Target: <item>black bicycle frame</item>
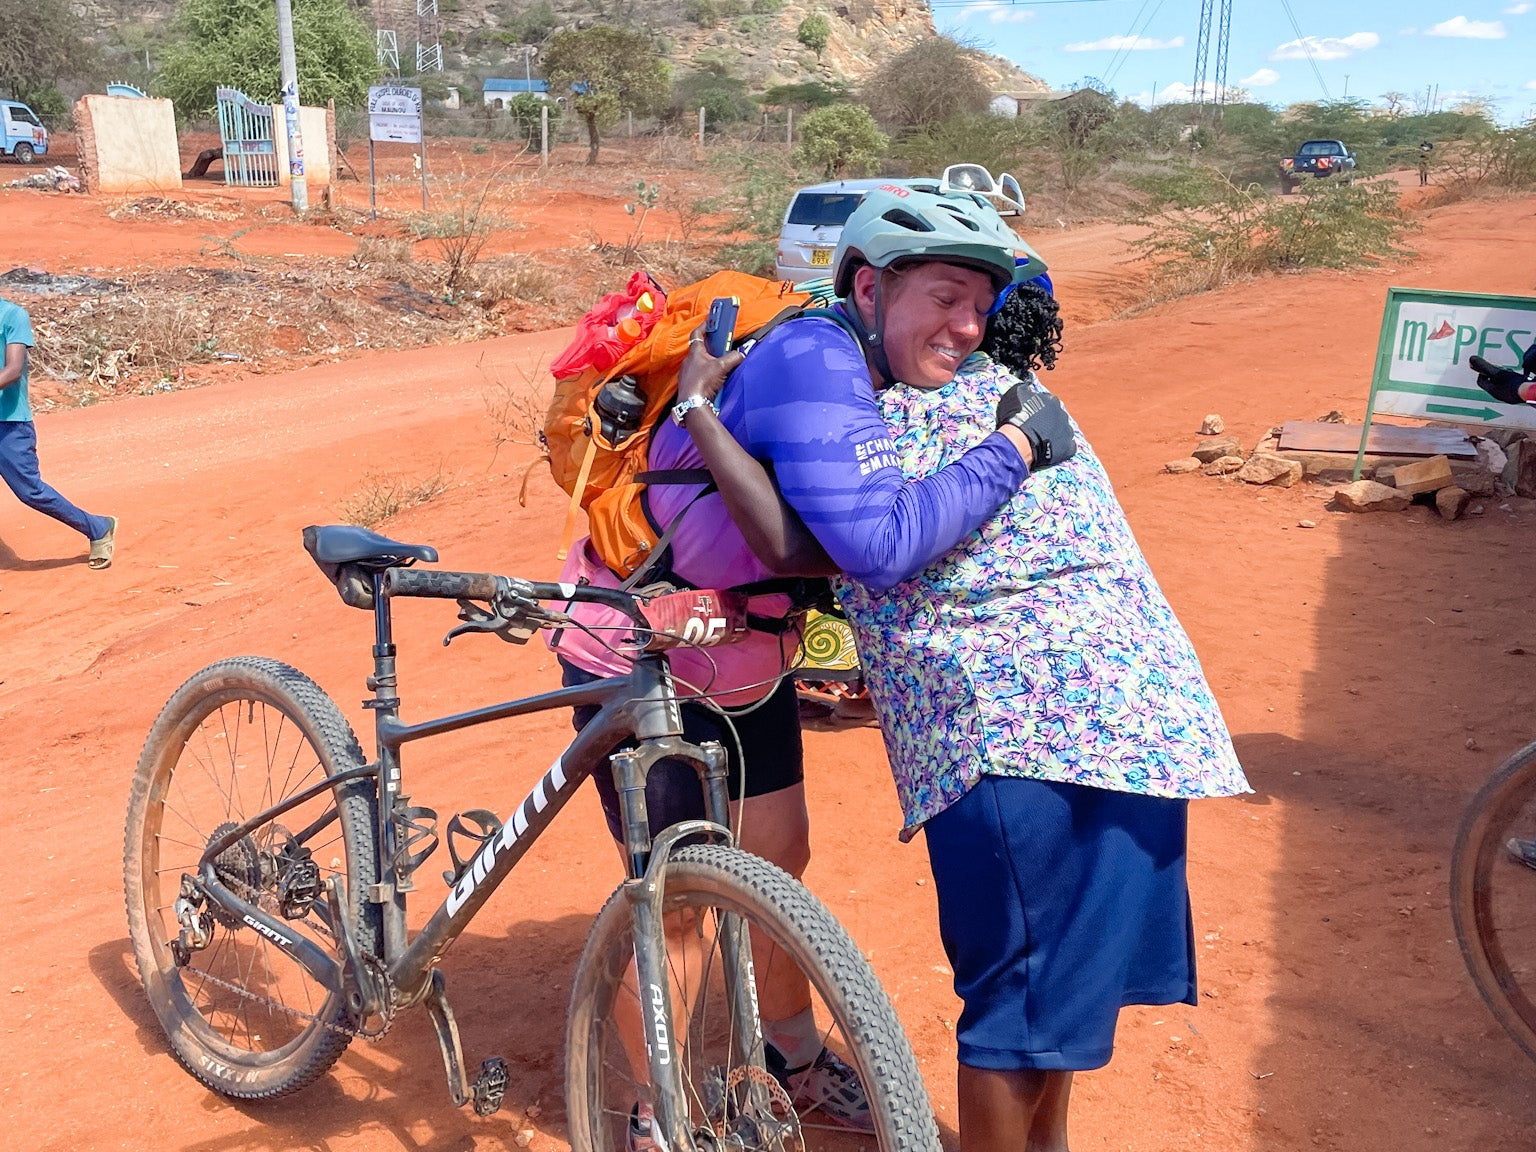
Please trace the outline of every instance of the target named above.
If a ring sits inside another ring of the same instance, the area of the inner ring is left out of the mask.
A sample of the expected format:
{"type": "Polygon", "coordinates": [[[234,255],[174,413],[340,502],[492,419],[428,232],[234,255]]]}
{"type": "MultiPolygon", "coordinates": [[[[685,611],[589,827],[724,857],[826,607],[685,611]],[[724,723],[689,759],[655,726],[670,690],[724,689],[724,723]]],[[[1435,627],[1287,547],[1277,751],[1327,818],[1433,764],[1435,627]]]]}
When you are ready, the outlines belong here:
{"type": "MultiPolygon", "coordinates": [[[[364,704],[374,712],[378,762],[332,775],[236,826],[210,843],[199,862],[199,880],[208,895],[289,956],[330,991],[345,993],[342,965],[287,924],[229,890],[218,878],[214,861],[241,838],[323,792],[375,777],[379,800],[377,834],[379,878],[363,898],[381,906],[384,962],[401,1008],[442,992],[434,970],[447,950],[588,776],[610,761],[620,800],[635,944],[637,978],[656,1011],[642,1013],[657,1095],[655,1116],[672,1148],[691,1147],[686,1108],[667,1030],[672,1013],[662,921],[661,864],[680,839],[703,835],[730,843],[725,751],[716,743],[698,747],[683,740],[682,716],[668,661],[663,653],[641,653],[628,676],[604,679],[411,724],[401,723],[389,597],[380,572],[374,575],[374,670],[367,683],[374,696],[364,704]],[[600,709],[457,875],[447,898],[412,941],[407,938],[405,901],[414,868],[400,840],[407,796],[402,789],[400,754],[403,744],[502,719],[586,704],[600,709]],[[701,774],[708,819],[669,827],[652,845],[644,785],[651,765],[664,758],[688,761],[701,774]]],[[[761,1064],[761,1038],[751,992],[732,996],[749,1056],[761,1064]]],[[[728,973],[751,972],[751,956],[744,932],[732,929],[722,939],[728,973]]],[[[355,966],[356,951],[343,894],[332,888],[332,922],[343,950],[355,966]]],[[[451,1045],[443,1036],[451,1083],[463,1073],[452,1066],[457,1029],[445,1007],[433,1012],[436,1026],[455,1032],[451,1045]]],[[[298,834],[300,843],[337,818],[334,808],[298,834]]]]}

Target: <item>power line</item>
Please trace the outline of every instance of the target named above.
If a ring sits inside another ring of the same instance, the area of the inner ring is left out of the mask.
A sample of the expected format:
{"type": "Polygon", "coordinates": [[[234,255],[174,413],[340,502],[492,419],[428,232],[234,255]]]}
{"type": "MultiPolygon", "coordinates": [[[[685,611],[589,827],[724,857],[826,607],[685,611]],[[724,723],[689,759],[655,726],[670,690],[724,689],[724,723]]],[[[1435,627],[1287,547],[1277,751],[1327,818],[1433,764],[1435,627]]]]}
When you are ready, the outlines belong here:
{"type": "Polygon", "coordinates": [[[1314,58],[1308,40],[1302,33],[1288,0],[1280,0],[1282,6],[1295,33],[1323,93],[1326,99],[1331,101],[1332,97],[1314,58]]]}
{"type": "Polygon", "coordinates": [[[1137,25],[1152,0],[1144,0],[1136,12],[1119,47],[1115,51],[1104,73],[1104,81],[1107,86],[1111,84],[1111,79],[1118,71],[1124,58],[1129,57],[1129,46],[1135,43],[1139,36],[1137,25]]]}

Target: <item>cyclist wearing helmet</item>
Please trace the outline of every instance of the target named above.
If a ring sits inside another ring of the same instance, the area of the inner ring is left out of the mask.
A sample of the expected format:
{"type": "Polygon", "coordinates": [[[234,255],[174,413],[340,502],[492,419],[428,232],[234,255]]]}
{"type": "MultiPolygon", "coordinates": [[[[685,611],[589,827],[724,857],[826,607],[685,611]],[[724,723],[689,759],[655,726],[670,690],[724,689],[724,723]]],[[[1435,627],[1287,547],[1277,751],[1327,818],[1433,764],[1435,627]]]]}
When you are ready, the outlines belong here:
{"type": "MultiPolygon", "coordinates": [[[[1072,1074],[1108,1063],[1119,1010],[1129,1004],[1195,1003],[1194,947],[1185,866],[1187,800],[1248,792],[1223,721],[1189,642],[1147,566],[1101,465],[1081,437],[1071,453],[1050,451],[1062,465],[1033,477],[957,547],[893,588],[851,578],[838,584],[839,597],[853,627],[906,818],[903,840],[923,829],[935,882],[941,935],[964,1007],[957,1025],[960,1135],[966,1152],[1065,1152],[1072,1074]]],[[[988,325],[984,356],[971,358],[952,382],[890,385],[876,397],[894,456],[907,477],[936,476],[1011,415],[1047,401],[1033,368],[1053,366],[1061,328],[1049,289],[1038,282],[1017,287],[988,325]]],[[[689,425],[728,504],[760,554],[774,554],[785,526],[768,473],[705,415],[689,425]]],[[[714,361],[695,348],[679,380],[682,396],[713,396],[738,357],[714,361]]],[[[753,349],[721,395],[728,410],[736,380],[752,363],[753,349]]]]}
{"type": "MultiPolygon", "coordinates": [[[[754,346],[721,412],[707,420],[772,467],[793,515],[808,525],[837,568],[886,587],[915,574],[975,530],[1021,485],[1034,459],[1042,466],[1071,455],[1071,426],[1055,400],[1029,408],[945,469],[910,483],[901,475],[874,393],[899,374],[934,384],[946,382],[974,350],[1000,290],[1014,281],[1019,242],[991,207],[971,198],[948,198],[895,188],[872,191],[845,227],[836,272],[857,301],[837,320],[809,315],[780,325],[754,346]]],[[[709,690],[721,704],[761,706],[735,720],[746,762],[736,760],[737,740],[703,704],[683,706],[688,740],[719,739],[732,754],[732,788],[746,797],[743,846],[800,876],[810,857],[799,728],[793,685],[778,680],[795,655],[796,637],[758,634],[749,641],[711,650],[712,661],[680,648],[671,661],[680,682],[709,690]]],[[[746,543],[718,494],[670,483],[648,490],[649,509],[658,526],[676,525],[666,566],[678,579],[699,587],[739,586],[783,574],[821,574],[834,570],[819,547],[761,560],[746,543]]],[[[759,991],[770,1061],[793,1096],[852,1128],[868,1128],[868,1105],[855,1073],[822,1048],[805,986],[792,966],[761,963],[759,991]]],[[[565,631],[558,648],[567,684],[627,670],[625,659],[601,642],[606,627],[625,627],[590,605],[573,612],[592,633],[565,631]]],[[[697,778],[687,766],[662,764],[652,770],[647,789],[648,811],[656,828],[703,814],[697,778]]],[[[699,407],[680,402],[675,418],[656,430],[647,459],[651,469],[699,468],[703,460],[691,436],[702,423],[699,407]]],[[[616,587],[619,579],[578,542],[562,578],[616,587]]],[[[612,827],[617,828],[617,804],[610,779],[595,776],[612,827]]],[[[634,1148],[652,1146],[643,1111],[631,1131],[634,1148]]]]}

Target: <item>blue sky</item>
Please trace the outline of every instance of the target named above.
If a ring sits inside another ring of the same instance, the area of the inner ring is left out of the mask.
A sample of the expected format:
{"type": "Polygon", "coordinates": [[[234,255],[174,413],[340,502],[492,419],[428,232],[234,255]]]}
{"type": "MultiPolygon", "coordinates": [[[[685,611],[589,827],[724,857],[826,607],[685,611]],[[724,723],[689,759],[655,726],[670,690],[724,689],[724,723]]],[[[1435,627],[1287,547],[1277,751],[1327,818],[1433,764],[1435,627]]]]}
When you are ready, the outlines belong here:
{"type": "MultiPolygon", "coordinates": [[[[1288,0],[1233,0],[1227,83],[1245,88],[1257,100],[1278,104],[1317,99],[1347,95],[1376,101],[1389,90],[1406,94],[1410,105],[1423,102],[1438,84],[1438,107],[1445,108],[1468,96],[1490,99],[1500,120],[1511,123],[1536,116],[1536,0],[1288,0]]],[[[1106,79],[1120,95],[1149,103],[1155,86],[1157,103],[1190,98],[1201,3],[1193,0],[932,0],[935,22],[941,30],[985,45],[1056,87],[1068,87],[1087,75],[1106,79]]],[[[1215,53],[1213,44],[1207,77],[1214,81],[1215,53]]]]}

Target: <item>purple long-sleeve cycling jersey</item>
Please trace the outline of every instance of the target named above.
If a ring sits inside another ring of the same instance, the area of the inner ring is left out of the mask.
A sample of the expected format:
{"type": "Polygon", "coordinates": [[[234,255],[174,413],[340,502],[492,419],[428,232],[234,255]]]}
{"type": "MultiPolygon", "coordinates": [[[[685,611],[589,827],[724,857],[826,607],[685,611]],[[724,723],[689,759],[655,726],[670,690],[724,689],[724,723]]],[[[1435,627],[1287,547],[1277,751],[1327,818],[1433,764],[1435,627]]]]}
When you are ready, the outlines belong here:
{"type": "MultiPolygon", "coordinates": [[[[721,420],[734,437],[774,472],[784,499],[795,509],[835,563],[851,578],[877,589],[888,588],[914,575],[976,530],[1018,487],[1029,471],[1016,448],[1001,435],[990,436],[951,465],[922,480],[906,481],[896,461],[861,352],[849,334],[831,321],[810,317],[780,326],[750,351],[721,394],[721,420]]],[[[700,583],[692,573],[717,561],[722,534],[738,535],[718,497],[707,497],[688,510],[678,538],[686,534],[693,546],[675,546],[674,569],[685,578],[700,583]]],[[[684,430],[670,424],[656,433],[649,462],[655,468],[698,467],[703,461],[684,430]]],[[[694,488],[653,487],[648,500],[658,523],[665,525],[697,494],[694,488]]]]}

